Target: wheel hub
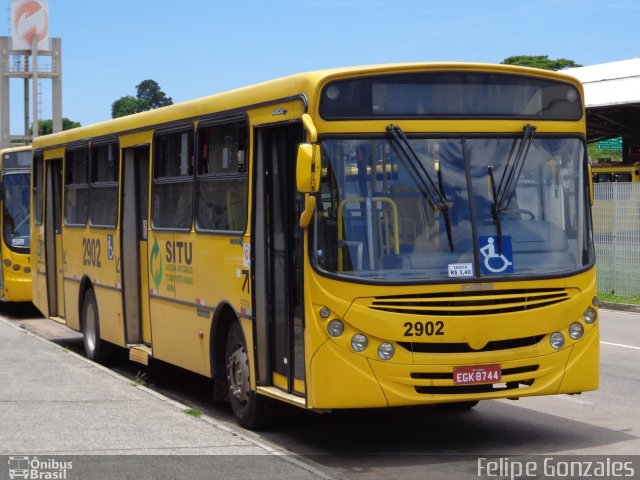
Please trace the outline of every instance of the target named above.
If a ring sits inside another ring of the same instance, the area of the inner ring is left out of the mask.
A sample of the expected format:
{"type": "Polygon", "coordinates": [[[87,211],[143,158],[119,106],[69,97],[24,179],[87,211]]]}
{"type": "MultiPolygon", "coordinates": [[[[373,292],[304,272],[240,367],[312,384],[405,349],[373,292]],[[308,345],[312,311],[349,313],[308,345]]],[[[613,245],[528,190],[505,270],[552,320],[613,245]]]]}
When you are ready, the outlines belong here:
{"type": "Polygon", "coordinates": [[[240,346],[230,355],[228,362],[228,380],[230,395],[238,401],[245,404],[249,399],[250,386],[249,377],[248,357],[245,349],[240,346]]]}

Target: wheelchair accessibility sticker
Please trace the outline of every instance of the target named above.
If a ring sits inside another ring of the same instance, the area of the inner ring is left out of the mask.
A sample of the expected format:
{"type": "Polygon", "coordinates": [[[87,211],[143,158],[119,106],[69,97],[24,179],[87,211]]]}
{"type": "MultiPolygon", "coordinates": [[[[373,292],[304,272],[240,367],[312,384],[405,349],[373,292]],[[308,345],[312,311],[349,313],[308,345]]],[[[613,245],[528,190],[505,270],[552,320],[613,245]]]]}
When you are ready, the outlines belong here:
{"type": "Polygon", "coordinates": [[[497,237],[492,236],[479,236],[479,242],[481,259],[481,272],[484,274],[514,273],[513,264],[512,241],[510,236],[503,236],[501,240],[501,251],[499,250],[497,237]]]}

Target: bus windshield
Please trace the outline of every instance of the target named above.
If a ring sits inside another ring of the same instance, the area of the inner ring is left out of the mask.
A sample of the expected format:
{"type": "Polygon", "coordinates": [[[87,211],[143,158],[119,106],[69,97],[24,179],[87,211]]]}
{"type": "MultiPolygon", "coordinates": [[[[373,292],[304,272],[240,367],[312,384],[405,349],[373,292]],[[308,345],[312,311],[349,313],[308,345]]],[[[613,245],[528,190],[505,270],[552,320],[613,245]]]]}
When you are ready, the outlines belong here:
{"type": "Polygon", "coordinates": [[[30,186],[30,177],[29,173],[14,173],[12,174],[5,174],[3,181],[3,234],[6,245],[11,249],[20,252],[28,251],[30,246],[29,202],[30,186]]]}
{"type": "Polygon", "coordinates": [[[415,155],[405,155],[392,138],[326,137],[322,142],[323,174],[313,233],[313,254],[316,266],[324,272],[371,281],[440,282],[479,278],[532,277],[565,274],[590,266],[595,261],[591,242],[584,177],[584,143],[578,138],[528,134],[509,137],[423,138],[409,135],[408,142],[415,155]],[[431,187],[425,191],[426,178],[431,187]]]}

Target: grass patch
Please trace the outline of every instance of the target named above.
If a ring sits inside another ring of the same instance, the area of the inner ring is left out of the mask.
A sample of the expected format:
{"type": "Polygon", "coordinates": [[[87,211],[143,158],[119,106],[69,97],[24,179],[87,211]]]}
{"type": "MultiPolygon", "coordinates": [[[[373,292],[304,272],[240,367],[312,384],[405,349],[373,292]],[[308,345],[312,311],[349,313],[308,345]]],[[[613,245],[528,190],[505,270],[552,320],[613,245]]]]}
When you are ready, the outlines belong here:
{"type": "Polygon", "coordinates": [[[188,408],[184,410],[183,409],[183,413],[190,415],[197,418],[200,418],[203,414],[202,410],[192,408],[188,408]]]}
{"type": "Polygon", "coordinates": [[[599,292],[598,295],[601,301],[612,303],[640,305],[640,296],[625,296],[599,292]]]}
{"type": "Polygon", "coordinates": [[[133,378],[132,383],[133,386],[147,386],[148,382],[148,374],[145,372],[138,371],[135,377],[133,378]]]}

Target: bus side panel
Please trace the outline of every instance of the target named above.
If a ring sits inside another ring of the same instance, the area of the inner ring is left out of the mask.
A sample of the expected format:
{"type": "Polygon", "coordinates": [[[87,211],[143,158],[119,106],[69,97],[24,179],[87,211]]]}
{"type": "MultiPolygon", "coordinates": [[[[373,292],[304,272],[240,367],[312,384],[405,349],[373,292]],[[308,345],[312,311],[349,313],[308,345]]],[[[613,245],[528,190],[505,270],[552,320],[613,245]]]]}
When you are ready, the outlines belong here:
{"type": "Polygon", "coordinates": [[[192,292],[193,277],[191,271],[196,260],[193,237],[187,233],[151,232],[149,242],[150,246],[149,263],[151,297],[150,304],[153,357],[210,377],[209,342],[211,316],[209,311],[197,308],[196,299],[192,292]],[[180,298],[175,294],[180,287],[180,298]],[[184,292],[185,284],[190,295],[184,292]]]}
{"type": "MultiPolygon", "coordinates": [[[[240,236],[200,234],[194,237],[192,269],[189,277],[181,283],[176,283],[176,295],[178,299],[189,302],[195,302],[207,310],[199,310],[200,316],[208,312],[210,318],[213,318],[213,310],[227,303],[235,312],[235,316],[240,319],[250,313],[251,303],[249,287],[250,283],[249,272],[249,267],[243,267],[243,244],[240,236]]],[[[214,343],[222,348],[226,348],[226,338],[215,338],[214,343]]],[[[208,348],[204,351],[208,369],[210,368],[209,355],[211,350],[208,348]]]]}
{"type": "Polygon", "coordinates": [[[81,326],[80,324],[78,303],[80,286],[79,281],[75,281],[65,280],[63,288],[63,294],[68,306],[64,320],[67,327],[71,328],[77,331],[81,331],[81,326]]]}
{"type": "Polygon", "coordinates": [[[122,304],[121,291],[105,288],[98,285],[94,288],[98,305],[100,322],[100,337],[104,340],[120,346],[125,346],[124,325],[122,311],[122,304]]]}
{"type": "Polygon", "coordinates": [[[151,301],[151,307],[153,338],[153,356],[158,359],[200,374],[211,377],[208,350],[211,320],[200,316],[197,308],[155,298],[151,301]]]}
{"type": "MultiPolygon", "coordinates": [[[[249,309],[249,278],[243,274],[242,263],[243,248],[242,243],[227,236],[210,235],[174,234],[155,232],[155,238],[150,239],[151,252],[149,257],[152,288],[155,295],[151,302],[151,310],[154,357],[210,377],[210,348],[209,341],[213,309],[222,303],[231,304],[238,314],[249,309]],[[160,263],[153,254],[157,239],[162,263],[162,278],[154,276],[160,271],[160,263]]],[[[221,339],[220,345],[225,345],[225,339],[221,339]]]]}
{"type": "Polygon", "coordinates": [[[124,346],[124,329],[122,311],[121,288],[119,270],[119,259],[115,252],[119,252],[119,235],[110,230],[66,227],[64,237],[64,270],[65,278],[64,285],[66,312],[66,322],[69,327],[81,331],[81,321],[80,314],[82,298],[81,297],[80,284],[83,278],[87,276],[93,286],[97,301],[100,318],[100,334],[102,339],[118,345],[124,346]]]}
{"type": "MultiPolygon", "coordinates": [[[[83,240],[85,233],[85,228],[72,228],[64,226],[64,250],[59,261],[58,266],[59,270],[63,270],[64,283],[58,280],[58,290],[64,290],[64,300],[59,300],[60,310],[66,313],[66,322],[67,326],[77,331],[81,331],[81,324],[79,316],[80,303],[81,299],[79,299],[80,283],[84,274],[83,259],[84,255],[83,240]]],[[[62,245],[62,240],[58,239],[55,244],[62,245]]]]}
{"type": "Polygon", "coordinates": [[[32,302],[44,316],[49,317],[47,297],[46,274],[46,267],[44,255],[44,224],[32,226],[32,253],[31,257],[32,279],[33,284],[32,289],[32,302]]]}

